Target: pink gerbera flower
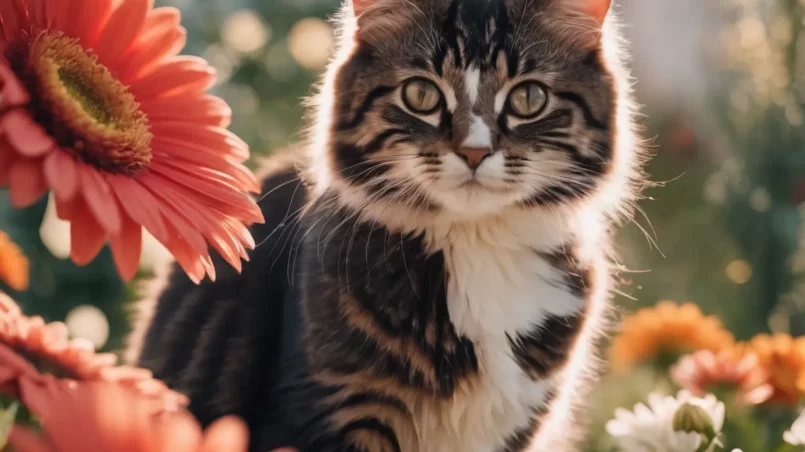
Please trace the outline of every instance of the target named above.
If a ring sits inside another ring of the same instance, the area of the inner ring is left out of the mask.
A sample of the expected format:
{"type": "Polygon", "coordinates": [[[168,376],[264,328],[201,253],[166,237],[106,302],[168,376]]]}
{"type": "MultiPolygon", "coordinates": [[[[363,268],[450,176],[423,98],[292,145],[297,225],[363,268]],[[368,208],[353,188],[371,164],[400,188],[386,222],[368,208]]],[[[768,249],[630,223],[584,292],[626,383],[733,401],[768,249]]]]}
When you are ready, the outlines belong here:
{"type": "Polygon", "coordinates": [[[246,452],[248,445],[248,431],[244,422],[234,417],[222,418],[204,431],[188,412],[165,413],[151,400],[138,397],[136,393],[109,382],[80,382],[46,379],[40,382],[23,381],[22,389],[22,399],[26,407],[42,421],[43,434],[39,434],[21,426],[14,426],[10,438],[10,443],[18,452],[77,452],[90,451],[123,452],[246,452]]]}
{"type": "Polygon", "coordinates": [[[79,339],[69,340],[66,326],[60,322],[45,323],[41,317],[26,317],[14,302],[4,294],[0,293],[0,391],[15,393],[20,379],[41,380],[43,374],[50,374],[60,378],[84,381],[100,381],[113,382],[121,386],[133,389],[141,395],[156,401],[166,410],[173,411],[189,404],[187,397],[171,390],[162,382],[153,378],[152,372],[146,369],[125,366],[115,367],[117,359],[114,354],[97,354],[91,343],[79,339]]]}
{"type": "Polygon", "coordinates": [[[88,264],[109,240],[120,275],[129,280],[135,275],[140,259],[142,226],[170,250],[187,274],[198,283],[207,274],[214,278],[208,242],[237,270],[254,244],[246,225],[263,220],[259,207],[247,193],[260,190],[255,176],[242,163],[250,155],[246,144],[226,129],[230,121],[230,110],[222,100],[204,93],[214,83],[215,73],[203,59],[177,55],[185,44],[185,30],[179,25],[180,12],[173,8],[153,8],[153,0],[1,0],[0,5],[0,187],[8,185],[14,207],[30,206],[51,190],[55,198],[59,217],[71,222],[71,258],[78,264],[88,264]]]}

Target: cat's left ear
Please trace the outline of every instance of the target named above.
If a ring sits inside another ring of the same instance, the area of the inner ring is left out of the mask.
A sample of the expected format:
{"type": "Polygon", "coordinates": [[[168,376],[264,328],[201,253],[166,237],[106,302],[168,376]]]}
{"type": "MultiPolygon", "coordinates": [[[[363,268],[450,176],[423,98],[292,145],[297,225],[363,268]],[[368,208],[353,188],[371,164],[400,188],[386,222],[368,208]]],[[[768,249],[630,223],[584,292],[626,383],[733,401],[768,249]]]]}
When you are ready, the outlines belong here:
{"type": "Polygon", "coordinates": [[[603,24],[611,5],[611,0],[576,0],[582,13],[586,14],[598,23],[603,24]]]}

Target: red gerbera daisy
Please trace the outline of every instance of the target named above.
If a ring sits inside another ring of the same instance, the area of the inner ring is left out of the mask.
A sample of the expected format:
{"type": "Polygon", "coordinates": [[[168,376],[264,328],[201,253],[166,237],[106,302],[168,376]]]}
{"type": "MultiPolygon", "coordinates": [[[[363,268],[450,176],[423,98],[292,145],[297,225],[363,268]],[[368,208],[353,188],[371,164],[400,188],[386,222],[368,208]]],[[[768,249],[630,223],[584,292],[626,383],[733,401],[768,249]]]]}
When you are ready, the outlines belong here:
{"type": "Polygon", "coordinates": [[[117,359],[115,354],[96,354],[92,344],[82,340],[69,340],[66,326],[60,322],[45,323],[41,317],[26,317],[9,297],[0,292],[0,392],[16,392],[16,386],[21,377],[39,381],[43,378],[39,372],[51,374],[57,377],[83,381],[107,381],[136,390],[139,394],[156,401],[165,410],[174,411],[188,404],[188,397],[170,390],[163,382],[153,378],[152,372],[146,369],[125,366],[115,367],[117,359]]]}
{"type": "Polygon", "coordinates": [[[14,207],[30,206],[51,189],[55,197],[59,217],[71,222],[71,255],[76,264],[87,264],[109,240],[120,275],[129,280],[135,275],[140,259],[142,225],[174,255],[181,267],[197,282],[214,272],[207,244],[216,248],[237,270],[254,244],[246,225],[263,220],[259,207],[247,193],[260,190],[255,176],[242,163],[250,155],[246,144],[227,130],[231,112],[223,100],[203,93],[214,83],[215,73],[203,59],[177,55],[185,44],[185,30],[179,25],[180,12],[173,8],[153,8],[153,0],[0,0],[0,186],[9,185],[14,207]]]}

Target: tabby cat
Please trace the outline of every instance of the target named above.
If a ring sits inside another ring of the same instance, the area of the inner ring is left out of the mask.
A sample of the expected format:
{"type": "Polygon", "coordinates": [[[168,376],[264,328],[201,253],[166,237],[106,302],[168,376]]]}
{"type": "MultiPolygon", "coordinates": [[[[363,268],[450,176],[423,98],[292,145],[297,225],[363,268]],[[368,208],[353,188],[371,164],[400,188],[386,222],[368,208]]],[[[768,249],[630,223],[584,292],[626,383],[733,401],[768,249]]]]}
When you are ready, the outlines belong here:
{"type": "Polygon", "coordinates": [[[265,179],[262,204],[268,223],[252,229],[260,244],[240,276],[219,265],[219,280],[195,286],[177,269],[159,300],[145,337],[139,363],[192,398],[191,410],[204,422],[232,412],[248,420],[255,452],[291,445],[301,451],[434,452],[574,451],[580,446],[584,399],[599,366],[595,346],[603,326],[615,268],[609,253],[612,230],[628,211],[641,183],[629,85],[609,0],[351,0],[338,17],[338,47],[312,108],[313,124],[308,151],[299,171],[292,165],[281,166],[265,179]]]}

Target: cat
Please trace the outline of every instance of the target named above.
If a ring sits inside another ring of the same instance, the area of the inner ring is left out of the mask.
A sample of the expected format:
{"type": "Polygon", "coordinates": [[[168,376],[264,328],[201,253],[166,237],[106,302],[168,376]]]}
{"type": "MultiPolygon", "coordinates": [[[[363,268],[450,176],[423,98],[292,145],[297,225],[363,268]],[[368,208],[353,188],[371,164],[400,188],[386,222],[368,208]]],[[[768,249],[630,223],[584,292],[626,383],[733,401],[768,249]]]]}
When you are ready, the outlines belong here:
{"type": "Polygon", "coordinates": [[[190,410],[205,423],[225,414],[239,414],[250,424],[253,451],[292,446],[302,451],[458,451],[467,452],[574,451],[581,446],[585,400],[600,366],[596,345],[604,329],[616,268],[611,251],[612,232],[627,218],[643,183],[643,155],[637,139],[629,75],[609,0],[351,0],[336,18],[338,47],[311,107],[312,125],[306,156],[280,163],[264,181],[263,211],[268,223],[251,229],[260,244],[240,275],[219,265],[219,280],[195,286],[175,268],[145,331],[138,363],[192,399],[190,410]]]}

